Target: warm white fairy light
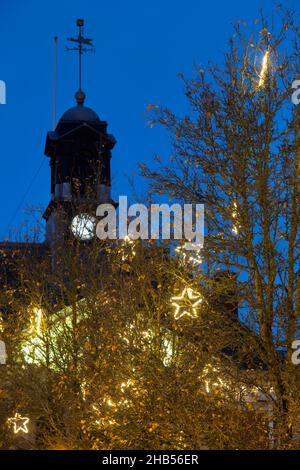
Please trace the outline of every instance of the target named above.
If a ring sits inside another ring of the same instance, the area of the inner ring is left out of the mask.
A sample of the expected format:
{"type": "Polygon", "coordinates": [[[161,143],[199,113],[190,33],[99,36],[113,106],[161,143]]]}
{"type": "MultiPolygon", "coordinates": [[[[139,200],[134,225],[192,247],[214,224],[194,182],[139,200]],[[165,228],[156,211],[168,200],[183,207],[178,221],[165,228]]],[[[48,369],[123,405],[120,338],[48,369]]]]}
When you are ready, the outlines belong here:
{"type": "MultiPolygon", "coordinates": [[[[102,419],[96,420],[95,419],[95,424],[97,424],[99,426],[105,425],[105,420],[103,417],[102,419]]],[[[116,424],[116,420],[112,419],[107,419],[106,422],[110,425],[114,425],[116,424]]]]}
{"type": "Polygon", "coordinates": [[[86,401],[87,393],[87,385],[86,381],[84,381],[80,384],[80,388],[82,393],[83,400],[86,401]]]}
{"type": "Polygon", "coordinates": [[[27,426],[29,422],[29,418],[27,417],[22,417],[19,413],[15,413],[15,416],[11,418],[8,419],[7,422],[9,425],[13,425],[14,430],[14,434],[19,434],[17,433],[22,432],[26,434],[28,433],[28,428],[27,426]]]}
{"type": "Polygon", "coordinates": [[[120,386],[121,391],[124,393],[127,388],[133,385],[133,381],[130,379],[129,378],[126,382],[122,382],[120,386]]]}
{"type": "MultiPolygon", "coordinates": [[[[136,252],[134,248],[135,246],[135,241],[131,239],[127,234],[123,239],[123,245],[128,246],[126,247],[131,247],[131,255],[134,256],[136,255],[136,252]]],[[[123,252],[122,255],[122,261],[125,261],[128,257],[128,255],[123,252]]]]}
{"type": "Polygon", "coordinates": [[[112,407],[116,407],[116,405],[109,397],[106,401],[106,402],[108,405],[108,406],[112,407]]]}
{"type": "Polygon", "coordinates": [[[219,369],[213,366],[209,363],[204,367],[200,378],[204,379],[204,382],[206,393],[210,393],[213,389],[221,387],[221,388],[225,388],[229,387],[227,385],[222,378],[218,375],[213,380],[209,380],[209,374],[213,375],[218,374],[219,374],[219,369]]]}
{"type": "Polygon", "coordinates": [[[263,57],[261,69],[259,76],[259,87],[263,87],[265,83],[266,78],[268,69],[269,61],[270,54],[268,49],[267,49],[263,57]]]}
{"type": "MultiPolygon", "coordinates": [[[[234,201],[233,205],[232,218],[235,219],[237,218],[237,203],[234,201]]],[[[236,224],[233,224],[232,231],[236,236],[238,233],[238,228],[236,224]]]]}
{"type": "Polygon", "coordinates": [[[176,296],[171,298],[171,303],[175,308],[174,316],[175,320],[178,320],[184,316],[188,316],[192,318],[197,318],[197,310],[198,306],[202,303],[203,299],[199,293],[194,293],[193,289],[189,287],[185,287],[182,292],[180,296],[176,296]]]}

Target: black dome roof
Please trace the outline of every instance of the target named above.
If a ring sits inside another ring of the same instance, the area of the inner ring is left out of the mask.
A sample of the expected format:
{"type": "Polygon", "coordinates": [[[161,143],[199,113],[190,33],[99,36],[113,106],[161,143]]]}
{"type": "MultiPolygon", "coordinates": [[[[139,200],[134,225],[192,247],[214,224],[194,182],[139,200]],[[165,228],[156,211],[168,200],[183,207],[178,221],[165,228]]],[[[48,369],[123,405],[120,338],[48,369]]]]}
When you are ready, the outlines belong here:
{"type": "Polygon", "coordinates": [[[80,104],[67,110],[62,116],[60,120],[61,121],[70,121],[91,122],[100,121],[100,119],[98,115],[90,108],[80,104]]]}
{"type": "Polygon", "coordinates": [[[81,89],[76,92],[75,97],[77,104],[77,106],[72,107],[63,114],[59,122],[73,121],[82,122],[99,122],[100,120],[99,116],[90,108],[83,105],[86,97],[85,93],[81,89]]]}

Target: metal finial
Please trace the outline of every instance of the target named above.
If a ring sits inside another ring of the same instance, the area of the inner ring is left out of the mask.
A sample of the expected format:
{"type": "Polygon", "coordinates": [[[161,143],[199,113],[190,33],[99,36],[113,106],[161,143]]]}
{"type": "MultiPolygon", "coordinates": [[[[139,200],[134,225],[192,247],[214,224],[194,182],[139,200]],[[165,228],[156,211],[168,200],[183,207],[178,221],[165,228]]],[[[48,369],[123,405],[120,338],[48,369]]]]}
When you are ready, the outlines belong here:
{"type": "Polygon", "coordinates": [[[85,97],[86,97],[85,93],[81,90],[78,90],[75,94],[75,98],[78,105],[83,105],[84,103],[85,97]]]}
{"type": "Polygon", "coordinates": [[[83,35],[84,20],[82,19],[77,19],[76,21],[76,25],[79,29],[78,36],[76,37],[67,38],[67,40],[73,42],[77,43],[77,46],[72,48],[67,47],[68,52],[69,51],[78,51],[79,61],[79,91],[82,91],[82,57],[83,53],[88,52],[92,52],[96,51],[92,43],[92,39],[86,38],[83,35]]]}

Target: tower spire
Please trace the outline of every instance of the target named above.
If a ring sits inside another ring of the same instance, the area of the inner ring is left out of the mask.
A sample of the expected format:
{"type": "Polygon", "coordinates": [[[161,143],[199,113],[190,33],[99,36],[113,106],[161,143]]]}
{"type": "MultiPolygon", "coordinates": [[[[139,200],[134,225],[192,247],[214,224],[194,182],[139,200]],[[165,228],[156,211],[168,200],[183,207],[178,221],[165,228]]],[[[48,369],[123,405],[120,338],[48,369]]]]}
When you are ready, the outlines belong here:
{"type": "Polygon", "coordinates": [[[76,25],[79,29],[77,37],[66,38],[67,40],[73,42],[77,44],[76,46],[71,48],[67,47],[67,51],[78,51],[79,67],[79,92],[82,92],[82,54],[89,52],[94,52],[95,50],[94,46],[91,39],[84,37],[83,33],[84,33],[84,19],[76,19],[76,25]]]}

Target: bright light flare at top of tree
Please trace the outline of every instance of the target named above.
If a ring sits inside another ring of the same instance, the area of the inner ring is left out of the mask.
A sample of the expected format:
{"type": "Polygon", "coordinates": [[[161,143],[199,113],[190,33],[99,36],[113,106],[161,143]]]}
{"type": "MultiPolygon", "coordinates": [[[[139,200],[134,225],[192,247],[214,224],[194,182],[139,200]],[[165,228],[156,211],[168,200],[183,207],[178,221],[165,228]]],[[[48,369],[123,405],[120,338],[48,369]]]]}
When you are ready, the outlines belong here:
{"type": "Polygon", "coordinates": [[[263,57],[261,69],[259,77],[259,87],[263,87],[265,83],[266,78],[269,64],[270,56],[269,50],[266,50],[266,51],[263,57]]]}

